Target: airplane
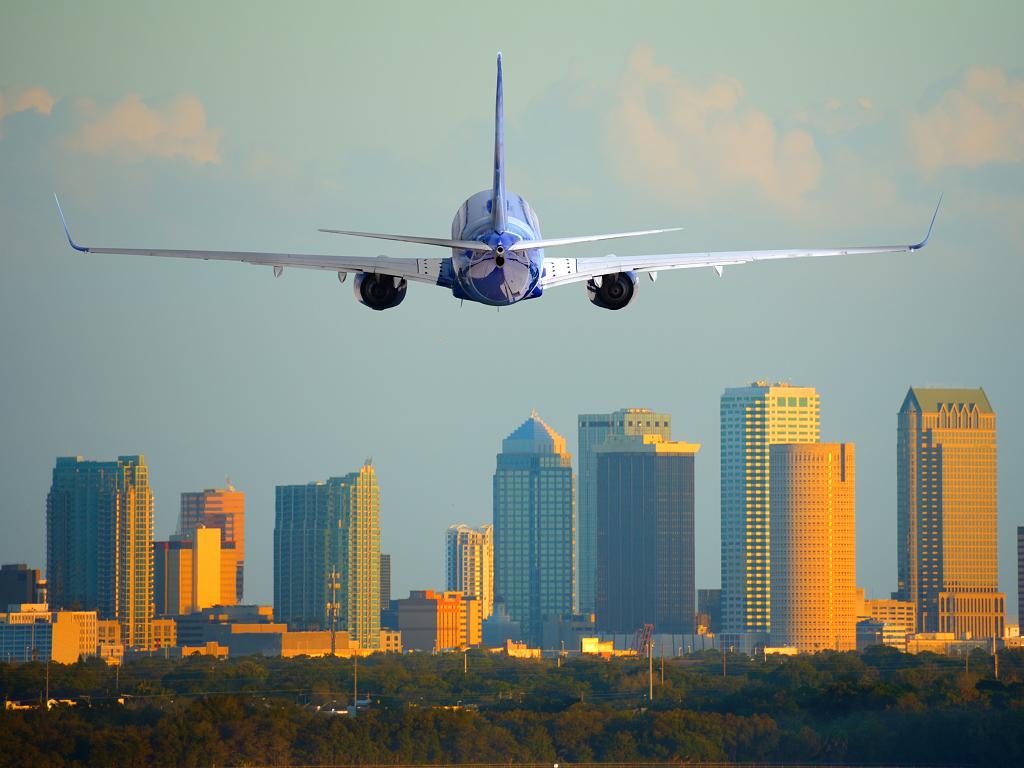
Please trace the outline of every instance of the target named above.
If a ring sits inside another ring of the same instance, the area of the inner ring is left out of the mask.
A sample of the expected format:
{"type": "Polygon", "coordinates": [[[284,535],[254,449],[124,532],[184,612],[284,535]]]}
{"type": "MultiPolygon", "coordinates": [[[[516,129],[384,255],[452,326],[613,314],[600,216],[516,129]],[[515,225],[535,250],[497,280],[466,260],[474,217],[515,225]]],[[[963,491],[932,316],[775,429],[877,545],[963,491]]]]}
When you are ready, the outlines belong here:
{"type": "Polygon", "coordinates": [[[79,252],[235,261],[272,267],[277,278],[287,266],[335,271],[343,284],[351,272],[356,299],[374,311],[396,308],[404,300],[409,280],[448,288],[455,298],[500,308],[542,296],[546,289],[583,281],[590,301],[602,309],[619,310],[631,304],[637,295],[639,275],[645,272],[653,282],[663,270],[709,267],[721,278],[725,267],[756,261],[805,257],[912,252],[922,249],[930,238],[941,202],[937,205],[924,239],[914,244],[884,246],[685,253],[626,256],[611,255],[570,258],[550,258],[544,251],[555,247],[679,231],[679,227],[573,237],[543,239],[537,217],[526,200],[506,187],[504,152],[504,121],[501,53],[497,55],[493,186],[466,199],[457,211],[451,226],[451,239],[333,229],[319,229],[326,233],[403,242],[451,249],[452,256],[441,258],[348,257],[287,253],[94,247],[78,245],[72,238],[56,195],[55,201],[70,246],[79,252]]]}

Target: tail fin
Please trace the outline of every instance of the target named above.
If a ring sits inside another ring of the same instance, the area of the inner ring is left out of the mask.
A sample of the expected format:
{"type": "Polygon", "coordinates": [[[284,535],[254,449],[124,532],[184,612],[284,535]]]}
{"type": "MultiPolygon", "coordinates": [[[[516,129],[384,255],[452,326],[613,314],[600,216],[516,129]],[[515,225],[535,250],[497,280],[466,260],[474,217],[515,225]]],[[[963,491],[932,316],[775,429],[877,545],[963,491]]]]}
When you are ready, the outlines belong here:
{"type": "Polygon", "coordinates": [[[492,194],[492,226],[495,231],[501,233],[507,229],[507,215],[504,170],[504,127],[501,52],[497,56],[497,74],[495,120],[494,172],[492,194]]]}

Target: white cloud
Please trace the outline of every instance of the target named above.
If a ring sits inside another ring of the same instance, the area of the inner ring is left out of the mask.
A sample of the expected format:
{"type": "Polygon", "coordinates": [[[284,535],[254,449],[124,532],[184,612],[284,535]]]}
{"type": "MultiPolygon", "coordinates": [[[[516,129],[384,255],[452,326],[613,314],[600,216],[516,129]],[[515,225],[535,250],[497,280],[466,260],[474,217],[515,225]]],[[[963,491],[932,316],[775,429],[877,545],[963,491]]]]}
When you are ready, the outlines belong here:
{"type": "Polygon", "coordinates": [[[182,158],[196,165],[215,164],[221,161],[219,146],[222,131],[207,127],[205,110],[199,99],[191,95],[182,95],[161,108],[155,109],[145,104],[138,95],[130,94],[108,110],[100,109],[92,100],[80,103],[81,123],[66,142],[70,149],[91,154],[112,156],[124,162],[135,162],[149,157],[182,158]]]}
{"type": "Polygon", "coordinates": [[[727,195],[753,187],[773,203],[788,207],[799,205],[804,195],[816,189],[823,167],[812,136],[805,130],[779,131],[770,115],[744,104],[744,90],[739,80],[722,76],[705,88],[677,76],[669,67],[655,63],[651,48],[639,47],[633,52],[622,84],[619,100],[611,117],[611,140],[625,178],[682,199],[695,200],[714,195],[727,195]]]}
{"type": "Polygon", "coordinates": [[[14,88],[0,92],[0,124],[6,116],[14,113],[33,110],[46,115],[50,114],[55,100],[44,87],[37,86],[26,88],[14,88]]]}
{"type": "Polygon", "coordinates": [[[975,68],[968,71],[959,86],[945,92],[929,111],[912,117],[909,126],[909,137],[920,167],[929,172],[950,166],[973,168],[992,163],[1016,163],[1024,161],[1024,79],[1011,79],[1000,69],[975,68]]]}

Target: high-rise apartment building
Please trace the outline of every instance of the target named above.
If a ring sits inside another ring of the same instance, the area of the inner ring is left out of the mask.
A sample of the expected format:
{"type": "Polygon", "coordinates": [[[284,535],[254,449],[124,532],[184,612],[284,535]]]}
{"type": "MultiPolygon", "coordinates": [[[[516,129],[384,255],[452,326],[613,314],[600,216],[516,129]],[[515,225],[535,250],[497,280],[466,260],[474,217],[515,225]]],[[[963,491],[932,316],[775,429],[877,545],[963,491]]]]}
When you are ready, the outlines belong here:
{"type": "Polygon", "coordinates": [[[585,414],[578,415],[578,464],[579,472],[577,488],[578,549],[577,574],[578,609],[581,614],[593,614],[596,608],[595,588],[597,563],[596,544],[597,497],[596,492],[597,450],[609,435],[659,435],[666,440],[671,439],[671,415],[640,408],[624,408],[611,413],[585,414]]]}
{"type": "Polygon", "coordinates": [[[503,599],[512,620],[520,624],[524,638],[535,645],[541,641],[544,620],[549,617],[572,613],[574,600],[574,482],[571,456],[566,449],[565,440],[534,413],[503,441],[493,478],[494,586],[495,600],[503,599]]]}
{"type": "Polygon", "coordinates": [[[381,553],[380,558],[380,604],[381,610],[388,610],[391,600],[391,555],[386,553],[381,553]]]}
{"type": "Polygon", "coordinates": [[[230,486],[225,489],[208,489],[203,491],[182,493],[178,531],[179,535],[190,537],[192,532],[200,527],[221,529],[221,549],[234,549],[236,594],[230,603],[239,603],[243,602],[244,580],[244,524],[245,494],[230,486]]]}
{"type": "Polygon", "coordinates": [[[147,649],[151,648],[151,623],[153,615],[153,571],[152,554],[154,505],[144,456],[122,456],[110,462],[85,461],[82,457],[63,457],[57,459],[47,500],[47,572],[51,604],[63,608],[96,609],[101,619],[116,619],[121,625],[123,642],[127,648],[147,649]]]}
{"type": "Polygon", "coordinates": [[[770,580],[771,576],[770,527],[769,448],[774,443],[816,443],[819,439],[819,396],[815,389],[757,381],[746,387],[727,388],[721,398],[721,548],[723,632],[765,634],[771,629],[770,580]]]}
{"type": "Polygon", "coordinates": [[[855,483],[855,453],[853,444],[816,443],[812,444],[774,444],[770,446],[770,470],[771,626],[771,645],[795,647],[802,652],[856,650],[855,483]]]}
{"type": "Polygon", "coordinates": [[[974,637],[1001,637],[1005,618],[1005,595],[998,593],[996,463],[996,416],[983,389],[943,389],[911,387],[898,414],[897,453],[897,519],[898,589],[894,597],[916,603],[919,632],[951,632],[962,635],[968,632],[974,637]]]}
{"type": "Polygon", "coordinates": [[[481,620],[489,618],[493,611],[494,581],[494,546],[493,525],[486,524],[474,529],[467,525],[453,525],[446,530],[446,557],[447,591],[460,591],[464,597],[478,598],[481,620]]]}
{"type": "Polygon", "coordinates": [[[597,450],[597,535],[596,630],[603,632],[630,633],[648,623],[659,633],[691,634],[695,627],[694,464],[700,445],[666,440],[660,435],[610,435],[597,450]]]}
{"type": "Polygon", "coordinates": [[[368,461],[358,472],[304,485],[276,486],[276,520],[274,532],[274,613],[278,619],[296,629],[335,629],[348,632],[350,638],[364,648],[377,649],[380,640],[380,491],[373,467],[368,461]]]}

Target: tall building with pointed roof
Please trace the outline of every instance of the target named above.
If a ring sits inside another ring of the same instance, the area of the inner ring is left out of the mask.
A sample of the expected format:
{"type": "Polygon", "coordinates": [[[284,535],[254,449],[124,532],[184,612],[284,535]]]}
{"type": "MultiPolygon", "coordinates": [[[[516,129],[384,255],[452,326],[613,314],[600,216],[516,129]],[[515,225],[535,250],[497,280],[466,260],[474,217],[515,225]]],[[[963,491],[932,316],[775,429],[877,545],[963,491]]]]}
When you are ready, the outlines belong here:
{"type": "Polygon", "coordinates": [[[503,441],[493,478],[494,570],[494,598],[504,600],[511,618],[521,625],[524,638],[535,644],[540,643],[544,619],[572,612],[574,601],[575,502],[572,457],[566,450],[566,440],[534,413],[503,441]]]}
{"type": "Polygon", "coordinates": [[[919,632],[948,632],[975,637],[1001,636],[1005,617],[1005,595],[998,593],[996,465],[996,415],[983,389],[910,388],[898,415],[897,454],[897,501],[898,589],[894,597],[916,603],[919,632]]]}
{"type": "Polygon", "coordinates": [[[178,533],[183,536],[191,538],[199,527],[220,529],[222,550],[233,549],[235,593],[231,599],[232,603],[241,603],[243,599],[244,583],[244,516],[245,494],[230,485],[225,489],[208,489],[198,492],[182,492],[181,499],[178,533]]]}
{"type": "Polygon", "coordinates": [[[577,489],[578,551],[577,570],[578,612],[585,614],[595,613],[596,608],[597,532],[598,499],[597,490],[597,472],[598,450],[611,435],[659,435],[666,441],[671,439],[671,415],[642,408],[624,408],[610,413],[591,413],[578,415],[578,480],[577,489]]]}

